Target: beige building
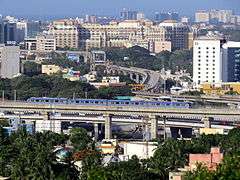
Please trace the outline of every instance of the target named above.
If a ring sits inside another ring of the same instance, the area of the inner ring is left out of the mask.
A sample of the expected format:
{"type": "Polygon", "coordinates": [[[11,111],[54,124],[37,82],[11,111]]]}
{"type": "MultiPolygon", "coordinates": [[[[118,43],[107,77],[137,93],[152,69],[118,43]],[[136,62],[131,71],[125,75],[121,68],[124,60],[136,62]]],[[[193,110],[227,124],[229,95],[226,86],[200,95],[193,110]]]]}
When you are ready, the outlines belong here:
{"type": "Polygon", "coordinates": [[[171,42],[172,41],[155,41],[154,44],[154,50],[151,52],[158,53],[159,53],[163,51],[167,51],[171,52],[172,47],[171,42]]]}
{"type": "Polygon", "coordinates": [[[208,23],[210,20],[210,13],[207,11],[197,11],[195,14],[195,22],[198,23],[208,23]]]}
{"type": "Polygon", "coordinates": [[[89,50],[93,48],[116,47],[131,47],[137,45],[145,48],[151,51],[151,52],[155,52],[155,45],[156,47],[156,53],[162,50],[167,50],[171,51],[170,43],[165,41],[166,32],[165,28],[154,25],[152,21],[146,20],[124,20],[126,21],[118,22],[114,21],[107,25],[93,24],[82,24],[80,31],[80,48],[85,50],[89,50]],[[155,44],[156,41],[156,46],[155,44]],[[161,49],[160,47],[161,44],[161,49]]]}
{"type": "Polygon", "coordinates": [[[64,70],[64,72],[67,70],[65,70],[60,67],[56,65],[42,65],[42,74],[44,74],[51,75],[59,72],[63,72],[64,70]]]}
{"type": "Polygon", "coordinates": [[[52,35],[48,35],[42,34],[44,35],[40,35],[36,37],[36,50],[39,51],[49,51],[47,52],[55,51],[56,49],[56,41],[54,36],[52,35]]]}
{"type": "Polygon", "coordinates": [[[49,34],[54,36],[56,40],[56,47],[59,48],[74,48],[78,49],[79,47],[79,26],[76,21],[72,20],[67,20],[66,19],[62,20],[54,21],[50,28],[48,32],[49,34]]]}

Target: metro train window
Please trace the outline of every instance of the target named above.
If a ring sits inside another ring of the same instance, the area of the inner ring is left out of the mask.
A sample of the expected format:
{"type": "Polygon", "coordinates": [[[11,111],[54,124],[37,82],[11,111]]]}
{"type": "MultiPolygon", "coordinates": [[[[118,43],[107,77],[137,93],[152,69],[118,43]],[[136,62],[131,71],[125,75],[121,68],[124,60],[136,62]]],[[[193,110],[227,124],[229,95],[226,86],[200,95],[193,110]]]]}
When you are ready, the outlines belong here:
{"type": "Polygon", "coordinates": [[[130,102],[126,102],[124,103],[128,105],[129,103],[130,102]]]}
{"type": "Polygon", "coordinates": [[[75,103],[79,103],[79,101],[75,101],[75,103]]]}
{"type": "Polygon", "coordinates": [[[121,104],[118,102],[116,102],[116,104],[121,104]]]}
{"type": "Polygon", "coordinates": [[[89,101],[85,101],[85,103],[89,103],[89,101]]]}
{"type": "Polygon", "coordinates": [[[135,105],[139,105],[139,103],[137,102],[135,102],[135,105]]]}
{"type": "Polygon", "coordinates": [[[60,102],[58,101],[60,100],[55,100],[56,103],[60,102]]]}
{"type": "Polygon", "coordinates": [[[99,102],[97,101],[95,101],[95,104],[99,104],[99,102]]]}

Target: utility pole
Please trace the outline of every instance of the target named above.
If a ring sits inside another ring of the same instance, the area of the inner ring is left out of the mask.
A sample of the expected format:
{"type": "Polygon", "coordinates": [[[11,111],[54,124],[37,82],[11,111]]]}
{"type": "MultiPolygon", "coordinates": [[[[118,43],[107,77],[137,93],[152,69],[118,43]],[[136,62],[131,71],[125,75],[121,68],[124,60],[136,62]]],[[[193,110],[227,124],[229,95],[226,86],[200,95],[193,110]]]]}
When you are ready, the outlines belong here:
{"type": "Polygon", "coordinates": [[[149,147],[149,142],[148,144],[149,139],[149,135],[148,122],[149,118],[147,117],[142,117],[142,121],[143,135],[143,143],[145,143],[144,147],[143,148],[143,152],[145,155],[147,159],[149,155],[148,149],[149,147]]]}
{"type": "Polygon", "coordinates": [[[163,116],[164,128],[164,142],[166,139],[166,116],[163,116]]]}
{"type": "Polygon", "coordinates": [[[166,78],[164,76],[164,96],[166,93],[166,78]]]}
{"type": "Polygon", "coordinates": [[[73,101],[76,97],[76,93],[74,91],[73,96],[73,101]]]}

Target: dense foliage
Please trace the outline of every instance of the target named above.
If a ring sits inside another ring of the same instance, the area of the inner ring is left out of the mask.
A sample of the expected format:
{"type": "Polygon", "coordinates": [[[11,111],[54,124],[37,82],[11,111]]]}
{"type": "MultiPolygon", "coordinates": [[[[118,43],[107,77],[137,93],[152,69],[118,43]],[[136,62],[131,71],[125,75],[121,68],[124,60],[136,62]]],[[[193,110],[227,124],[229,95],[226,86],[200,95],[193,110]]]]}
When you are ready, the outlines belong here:
{"type": "Polygon", "coordinates": [[[179,50],[172,52],[164,51],[155,55],[155,56],[151,55],[149,51],[144,48],[143,48],[136,46],[135,47],[127,48],[116,48],[106,49],[107,57],[110,60],[115,64],[122,66],[125,66],[130,67],[130,66],[148,69],[155,70],[162,70],[160,69],[164,68],[167,70],[172,70],[170,71],[174,72],[178,70],[187,70],[187,72],[192,73],[192,51],[186,50],[179,50]]]}
{"type": "Polygon", "coordinates": [[[59,75],[47,76],[49,75],[40,75],[31,77],[24,75],[21,76],[17,77],[10,80],[8,79],[0,79],[0,90],[4,90],[5,94],[5,98],[9,99],[13,99],[14,95],[14,91],[16,90],[18,100],[25,100],[31,97],[59,97],[72,98],[74,93],[75,98],[88,98],[111,99],[119,95],[131,95],[131,91],[130,87],[126,86],[122,87],[104,87],[99,89],[99,90],[87,83],[84,83],[80,81],[75,81],[73,82],[63,78],[59,75]]]}
{"type": "Polygon", "coordinates": [[[111,162],[104,164],[103,158],[99,152],[95,147],[94,142],[87,133],[87,131],[80,128],[72,129],[69,136],[50,132],[38,133],[31,135],[22,130],[20,130],[9,137],[3,132],[2,125],[0,125],[0,176],[9,176],[13,179],[71,179],[106,180],[140,180],[144,179],[149,180],[161,179],[163,180],[168,179],[168,172],[174,171],[178,168],[188,164],[188,157],[189,153],[209,153],[211,147],[219,146],[224,153],[224,161],[218,166],[216,171],[210,171],[200,164],[195,171],[186,173],[185,179],[189,180],[202,179],[239,179],[240,175],[239,166],[240,168],[240,129],[236,128],[230,131],[228,135],[203,135],[197,138],[190,140],[182,140],[168,139],[165,141],[159,140],[159,144],[152,158],[144,160],[140,160],[134,155],[130,160],[122,162],[111,162]],[[64,164],[57,162],[56,157],[53,150],[56,145],[65,145],[67,141],[72,145],[74,154],[65,160],[64,164]],[[82,161],[82,166],[79,173],[73,163],[76,161],[82,161]]]}

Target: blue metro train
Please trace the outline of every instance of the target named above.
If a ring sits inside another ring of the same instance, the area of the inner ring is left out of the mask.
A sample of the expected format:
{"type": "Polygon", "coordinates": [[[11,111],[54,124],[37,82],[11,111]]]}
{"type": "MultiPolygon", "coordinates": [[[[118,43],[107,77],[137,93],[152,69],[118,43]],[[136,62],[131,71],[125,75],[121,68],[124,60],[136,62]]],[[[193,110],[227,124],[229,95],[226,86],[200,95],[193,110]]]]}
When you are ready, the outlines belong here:
{"type": "Polygon", "coordinates": [[[172,102],[160,101],[141,101],[120,100],[116,100],[96,99],[78,99],[58,98],[38,97],[32,97],[30,98],[26,101],[30,103],[43,104],[63,104],[82,105],[91,105],[98,106],[96,105],[103,106],[128,106],[143,107],[147,107],[166,108],[190,108],[192,107],[192,103],[190,102],[176,102],[170,101],[172,102]]]}

